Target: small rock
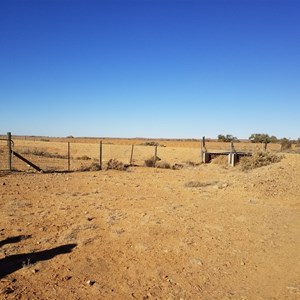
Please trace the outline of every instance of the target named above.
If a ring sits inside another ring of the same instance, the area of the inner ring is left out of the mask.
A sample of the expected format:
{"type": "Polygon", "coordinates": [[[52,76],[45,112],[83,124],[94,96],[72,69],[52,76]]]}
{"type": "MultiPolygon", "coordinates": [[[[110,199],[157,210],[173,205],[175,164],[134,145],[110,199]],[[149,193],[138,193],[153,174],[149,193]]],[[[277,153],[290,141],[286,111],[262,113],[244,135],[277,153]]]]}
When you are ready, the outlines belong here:
{"type": "Polygon", "coordinates": [[[38,271],[40,270],[35,268],[30,271],[34,274],[38,272],[40,272],[38,271]]]}
{"type": "Polygon", "coordinates": [[[190,261],[191,263],[197,265],[202,266],[203,264],[203,262],[198,258],[192,258],[190,261]]]}
{"type": "Polygon", "coordinates": [[[247,202],[250,204],[257,204],[257,200],[251,199],[247,202]]]}
{"type": "Polygon", "coordinates": [[[4,182],[3,182],[2,186],[3,184],[3,186],[7,184],[4,182]]]}
{"type": "Polygon", "coordinates": [[[93,286],[95,283],[95,281],[93,280],[88,280],[87,283],[89,286],[93,286]]]}
{"type": "Polygon", "coordinates": [[[68,276],[68,275],[64,277],[63,280],[66,281],[70,280],[72,277],[73,276],[68,276]]]}

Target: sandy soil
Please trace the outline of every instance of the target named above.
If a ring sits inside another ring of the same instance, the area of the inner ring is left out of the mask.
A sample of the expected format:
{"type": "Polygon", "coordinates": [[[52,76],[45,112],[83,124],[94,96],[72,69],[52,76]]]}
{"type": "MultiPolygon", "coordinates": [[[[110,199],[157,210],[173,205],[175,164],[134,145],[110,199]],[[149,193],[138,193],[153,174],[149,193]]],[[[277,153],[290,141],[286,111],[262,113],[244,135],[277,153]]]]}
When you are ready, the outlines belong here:
{"type": "Polygon", "coordinates": [[[180,170],[171,170],[148,168],[132,168],[125,172],[113,171],[55,174],[0,174],[0,299],[300,299],[300,154],[286,155],[281,162],[244,173],[238,167],[230,168],[213,163],[194,167],[188,166],[180,170]]]}

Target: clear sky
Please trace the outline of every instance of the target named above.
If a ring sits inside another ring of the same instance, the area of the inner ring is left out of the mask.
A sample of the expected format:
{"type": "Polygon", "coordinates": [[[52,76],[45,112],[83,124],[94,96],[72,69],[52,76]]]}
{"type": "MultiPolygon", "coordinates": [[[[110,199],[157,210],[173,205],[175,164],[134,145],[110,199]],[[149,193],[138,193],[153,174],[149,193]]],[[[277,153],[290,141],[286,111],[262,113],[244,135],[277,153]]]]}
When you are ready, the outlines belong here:
{"type": "Polygon", "coordinates": [[[240,138],[248,138],[251,133],[266,133],[279,137],[300,138],[300,0],[211,0],[207,1],[195,0],[112,0],[108,1],[76,0],[0,0],[0,133],[10,131],[14,134],[60,136],[82,136],[198,138],[204,135],[213,138],[220,134],[231,134],[240,138]]]}

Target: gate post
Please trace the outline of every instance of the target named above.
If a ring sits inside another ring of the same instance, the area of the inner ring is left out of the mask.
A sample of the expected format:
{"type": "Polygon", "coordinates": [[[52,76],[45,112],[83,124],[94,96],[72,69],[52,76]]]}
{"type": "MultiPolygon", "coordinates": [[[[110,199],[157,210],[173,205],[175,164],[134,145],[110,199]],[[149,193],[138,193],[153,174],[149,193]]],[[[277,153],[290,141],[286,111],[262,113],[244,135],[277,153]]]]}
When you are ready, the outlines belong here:
{"type": "Polygon", "coordinates": [[[11,140],[11,132],[7,132],[7,139],[8,155],[8,170],[11,171],[12,171],[12,155],[11,140]]]}

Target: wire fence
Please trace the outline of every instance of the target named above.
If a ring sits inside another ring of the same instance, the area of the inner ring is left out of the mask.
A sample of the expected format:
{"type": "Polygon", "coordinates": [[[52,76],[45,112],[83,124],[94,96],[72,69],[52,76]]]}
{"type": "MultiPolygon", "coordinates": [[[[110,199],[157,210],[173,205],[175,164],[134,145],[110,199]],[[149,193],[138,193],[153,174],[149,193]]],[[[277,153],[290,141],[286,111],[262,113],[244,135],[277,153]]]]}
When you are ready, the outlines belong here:
{"type": "MultiPolygon", "coordinates": [[[[65,142],[46,140],[18,139],[14,139],[12,150],[34,165],[47,172],[81,171],[105,169],[111,159],[116,160],[125,165],[130,165],[141,166],[145,165],[145,161],[155,157],[155,158],[171,165],[192,162],[196,164],[202,162],[201,154],[200,141],[191,147],[158,146],[153,143],[128,144],[122,145],[104,141],[97,140],[82,142],[65,142]]],[[[9,170],[9,165],[8,159],[9,153],[6,139],[0,140],[0,170],[9,170]]],[[[247,143],[234,143],[235,151],[253,152],[263,150],[263,145],[259,144],[247,143]]],[[[11,164],[12,169],[18,171],[33,171],[33,167],[13,154],[11,164]]],[[[230,143],[214,142],[206,142],[206,148],[210,151],[230,151],[230,143]]],[[[267,150],[274,151],[280,151],[280,144],[270,144],[267,150]]]]}
{"type": "MultiPolygon", "coordinates": [[[[148,159],[153,159],[156,154],[156,159],[168,162],[169,164],[182,163],[188,161],[192,161],[196,163],[200,163],[200,155],[199,148],[183,148],[135,145],[119,145],[107,143],[81,143],[59,142],[27,141],[14,140],[13,151],[44,171],[48,172],[55,171],[80,171],[91,170],[106,169],[107,165],[110,160],[116,160],[125,165],[143,166],[148,159]]],[[[32,166],[17,157],[14,153],[12,156],[12,169],[18,171],[29,171],[33,170],[32,166]]],[[[8,153],[6,144],[2,142],[3,146],[0,149],[0,153],[1,157],[0,162],[0,169],[5,171],[8,167],[8,153]]]]}

